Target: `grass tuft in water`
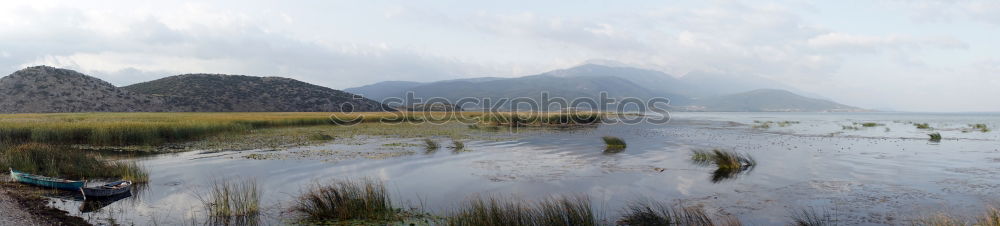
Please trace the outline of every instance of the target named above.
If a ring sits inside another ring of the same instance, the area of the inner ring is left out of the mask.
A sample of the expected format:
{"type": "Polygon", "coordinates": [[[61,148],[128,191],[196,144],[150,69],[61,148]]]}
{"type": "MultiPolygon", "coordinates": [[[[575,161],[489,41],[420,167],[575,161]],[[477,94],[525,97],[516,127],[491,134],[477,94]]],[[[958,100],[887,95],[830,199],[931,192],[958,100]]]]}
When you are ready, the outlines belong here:
{"type": "Polygon", "coordinates": [[[251,179],[240,181],[215,181],[207,199],[202,201],[209,216],[218,220],[227,222],[232,218],[256,218],[260,213],[260,204],[261,194],[255,179],[251,179]]]}
{"type": "Polygon", "coordinates": [[[928,134],[929,138],[930,136],[929,141],[934,142],[940,142],[942,139],[942,137],[940,133],[936,132],[934,133],[928,134]]]}
{"type": "Polygon", "coordinates": [[[316,133],[317,134],[312,134],[308,136],[308,139],[316,141],[327,141],[335,139],[333,138],[335,137],[326,134],[316,133]]]}
{"type": "Polygon", "coordinates": [[[585,196],[565,196],[551,197],[536,203],[530,203],[505,197],[495,196],[479,197],[464,202],[460,208],[449,215],[446,219],[446,225],[459,226],[526,226],[549,225],[575,225],[588,226],[599,225],[598,216],[593,212],[590,199],[585,196]]]}
{"type": "Polygon", "coordinates": [[[712,181],[717,183],[729,179],[735,178],[742,173],[747,173],[753,170],[757,163],[751,156],[717,149],[709,151],[697,150],[693,151],[691,161],[698,165],[709,166],[713,165],[717,168],[712,175],[712,181]]]}
{"type": "Polygon", "coordinates": [[[694,206],[684,207],[672,207],[660,202],[640,201],[636,201],[628,204],[618,223],[621,225],[652,225],[657,226],[661,225],[665,226],[674,225],[702,225],[706,226],[719,225],[729,225],[733,226],[742,225],[737,219],[730,217],[723,218],[719,220],[715,220],[706,213],[703,208],[694,206]]]}
{"type": "Polygon", "coordinates": [[[426,138],[423,140],[425,144],[424,145],[426,149],[426,150],[431,151],[436,150],[440,148],[440,145],[435,141],[429,138],[426,138]]]}
{"type": "Polygon", "coordinates": [[[317,185],[300,195],[297,202],[292,210],[304,217],[307,222],[343,221],[358,220],[368,220],[381,221],[394,219],[397,212],[391,203],[390,196],[382,182],[368,179],[348,180],[336,182],[328,185],[317,185]]]}
{"type": "Polygon", "coordinates": [[[879,124],[874,122],[864,122],[866,123],[862,123],[860,124],[864,127],[875,127],[880,126],[883,124],[879,124]]]}
{"type": "Polygon", "coordinates": [[[453,140],[452,142],[452,146],[449,146],[448,148],[455,152],[459,152],[464,150],[465,148],[465,143],[459,140],[453,140]]]}
{"type": "Polygon", "coordinates": [[[929,125],[928,123],[914,123],[914,125],[915,125],[917,129],[932,129],[929,125]]]}
{"type": "Polygon", "coordinates": [[[986,133],[991,131],[986,124],[971,124],[970,127],[972,127],[973,130],[978,130],[981,132],[986,133]]]}
{"type": "Polygon", "coordinates": [[[792,212],[791,216],[790,216],[792,220],[790,225],[797,226],[827,226],[836,225],[833,220],[829,215],[830,214],[820,213],[816,210],[812,208],[802,209],[798,211],[792,212]]]}
{"type": "Polygon", "coordinates": [[[627,146],[627,145],[624,140],[618,137],[610,136],[601,137],[605,144],[605,152],[614,153],[620,152],[624,150],[627,146]]]}

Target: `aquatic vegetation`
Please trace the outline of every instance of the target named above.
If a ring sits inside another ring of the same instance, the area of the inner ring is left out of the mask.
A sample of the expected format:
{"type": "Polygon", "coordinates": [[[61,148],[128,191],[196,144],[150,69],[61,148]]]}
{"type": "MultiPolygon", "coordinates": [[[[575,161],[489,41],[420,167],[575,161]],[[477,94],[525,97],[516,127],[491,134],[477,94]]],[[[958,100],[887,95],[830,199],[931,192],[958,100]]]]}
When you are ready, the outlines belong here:
{"type": "MultiPolygon", "coordinates": [[[[759,123],[759,124],[751,126],[754,129],[769,129],[771,127],[771,123],[773,123],[769,121],[767,122],[759,123]]],[[[755,122],[757,122],[756,120],[755,122]]]]}
{"type": "Polygon", "coordinates": [[[986,124],[970,124],[970,127],[974,130],[978,130],[981,132],[986,133],[991,131],[986,124]]]}
{"type": "Polygon", "coordinates": [[[783,121],[776,123],[781,127],[785,127],[789,126],[793,124],[798,124],[801,122],[795,121],[783,121]]]}
{"type": "Polygon", "coordinates": [[[465,149],[465,145],[462,141],[458,140],[453,140],[452,142],[452,146],[447,147],[450,149],[451,149],[456,152],[462,151],[465,149]]]}
{"type": "Polygon", "coordinates": [[[864,127],[874,127],[881,126],[884,124],[880,124],[873,122],[867,122],[859,124],[862,125],[864,127]]]}
{"type": "Polygon", "coordinates": [[[101,155],[84,151],[70,149],[58,146],[34,143],[30,143],[6,148],[4,161],[3,165],[21,171],[48,176],[70,179],[107,179],[112,180],[127,179],[137,183],[143,183],[148,181],[148,173],[146,169],[131,161],[115,161],[105,160],[101,155]]]}
{"type": "Polygon", "coordinates": [[[929,140],[933,142],[940,142],[942,139],[942,137],[940,133],[936,132],[934,133],[929,134],[927,135],[931,138],[929,140]]]}
{"type": "Polygon", "coordinates": [[[845,130],[860,130],[860,128],[855,126],[842,126],[842,129],[845,130]]]}
{"type": "Polygon", "coordinates": [[[725,217],[719,220],[715,220],[706,213],[703,208],[694,206],[682,207],[672,207],[660,202],[640,201],[634,201],[628,204],[619,222],[620,225],[652,225],[657,226],[661,225],[665,226],[674,225],[700,225],[709,226],[718,225],[735,226],[742,225],[738,220],[732,217],[725,217]]]}
{"type": "Polygon", "coordinates": [[[536,203],[530,203],[520,200],[497,196],[487,196],[474,198],[465,202],[455,211],[446,217],[446,225],[461,226],[526,226],[549,225],[575,225],[588,226],[599,225],[598,218],[594,212],[589,198],[585,196],[565,196],[551,197],[536,203]]]}
{"type": "Polygon", "coordinates": [[[557,112],[553,113],[541,112],[523,112],[519,113],[505,112],[503,113],[490,113],[484,114],[478,117],[479,123],[485,126],[505,126],[514,127],[537,126],[563,126],[586,125],[592,125],[602,122],[604,118],[604,114],[595,112],[581,112],[561,113],[557,112]]]}
{"type": "Polygon", "coordinates": [[[928,123],[914,123],[914,125],[915,125],[917,129],[932,129],[929,125],[928,123]]]}
{"type": "Polygon", "coordinates": [[[308,137],[310,140],[319,141],[327,141],[335,139],[333,138],[335,137],[326,134],[322,134],[318,133],[317,134],[313,134],[308,137]]]}
{"type": "Polygon", "coordinates": [[[992,207],[988,207],[986,212],[979,216],[977,216],[970,220],[968,218],[942,213],[935,214],[915,221],[914,225],[931,226],[945,226],[964,225],[987,226],[1000,226],[1000,210],[992,207]]]}
{"type": "Polygon", "coordinates": [[[440,145],[435,141],[429,138],[426,138],[422,141],[424,141],[426,150],[430,151],[432,150],[436,150],[440,148],[440,145]]]}
{"type": "Polygon", "coordinates": [[[34,142],[52,144],[81,144],[111,146],[144,145],[157,145],[165,143],[196,140],[215,135],[227,133],[246,133],[254,130],[267,128],[321,125],[341,125],[376,122],[391,123],[429,121],[449,121],[492,117],[481,117],[487,115],[505,115],[498,118],[508,118],[527,119],[526,123],[568,124],[600,122],[602,114],[594,113],[501,113],[489,114],[478,112],[389,112],[343,113],[302,112],[300,113],[72,113],[50,114],[20,114],[0,115],[0,141],[19,143],[34,142]]]}
{"type": "Polygon", "coordinates": [[[825,213],[818,213],[817,209],[810,208],[806,209],[802,209],[798,211],[794,211],[791,216],[792,222],[788,225],[799,226],[827,226],[836,225],[830,215],[825,213]]]}
{"type": "Polygon", "coordinates": [[[328,185],[317,185],[300,195],[296,204],[292,207],[293,211],[301,215],[306,222],[343,221],[354,220],[374,220],[379,221],[396,219],[397,211],[391,203],[390,195],[382,182],[368,179],[348,180],[336,182],[328,185]]]}
{"type": "Polygon", "coordinates": [[[624,140],[618,137],[610,136],[601,137],[605,144],[605,152],[608,152],[615,153],[623,151],[627,146],[627,145],[624,140]]]}
{"type": "Polygon", "coordinates": [[[222,181],[216,181],[213,186],[207,198],[202,200],[204,207],[208,214],[214,221],[228,224],[232,221],[242,222],[247,221],[254,221],[259,215],[261,211],[260,204],[261,194],[255,179],[237,181],[236,180],[222,181]]]}
{"type": "Polygon", "coordinates": [[[757,164],[755,160],[748,155],[714,149],[713,151],[694,150],[692,156],[691,161],[697,165],[708,166],[714,165],[717,169],[712,174],[712,181],[717,183],[729,179],[735,178],[741,174],[751,172],[757,164]]]}

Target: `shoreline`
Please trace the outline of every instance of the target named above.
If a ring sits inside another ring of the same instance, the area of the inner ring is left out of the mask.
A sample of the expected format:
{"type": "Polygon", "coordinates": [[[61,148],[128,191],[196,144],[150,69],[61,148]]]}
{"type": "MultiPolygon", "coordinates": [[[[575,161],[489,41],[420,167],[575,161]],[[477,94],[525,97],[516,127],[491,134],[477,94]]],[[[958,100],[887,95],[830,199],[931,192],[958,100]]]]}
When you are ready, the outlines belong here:
{"type": "Polygon", "coordinates": [[[46,205],[49,201],[45,198],[41,197],[36,190],[32,190],[33,187],[10,181],[8,175],[3,175],[3,179],[0,183],[0,216],[0,225],[93,225],[82,218],[75,216],[71,216],[68,212],[46,205]]]}

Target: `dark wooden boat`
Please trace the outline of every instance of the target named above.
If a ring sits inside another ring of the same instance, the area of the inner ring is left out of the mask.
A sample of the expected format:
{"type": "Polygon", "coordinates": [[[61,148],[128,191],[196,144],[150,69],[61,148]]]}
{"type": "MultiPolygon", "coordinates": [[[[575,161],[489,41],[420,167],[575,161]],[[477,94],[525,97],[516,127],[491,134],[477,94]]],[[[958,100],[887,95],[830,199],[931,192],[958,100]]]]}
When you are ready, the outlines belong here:
{"type": "Polygon", "coordinates": [[[101,186],[95,187],[86,187],[80,189],[86,197],[104,197],[113,196],[129,192],[132,184],[132,182],[123,180],[110,183],[101,186]]]}
{"type": "Polygon", "coordinates": [[[77,190],[83,187],[86,181],[81,181],[69,180],[38,175],[30,174],[10,169],[9,168],[11,177],[17,181],[28,184],[44,187],[60,189],[65,190],[77,190]]]}

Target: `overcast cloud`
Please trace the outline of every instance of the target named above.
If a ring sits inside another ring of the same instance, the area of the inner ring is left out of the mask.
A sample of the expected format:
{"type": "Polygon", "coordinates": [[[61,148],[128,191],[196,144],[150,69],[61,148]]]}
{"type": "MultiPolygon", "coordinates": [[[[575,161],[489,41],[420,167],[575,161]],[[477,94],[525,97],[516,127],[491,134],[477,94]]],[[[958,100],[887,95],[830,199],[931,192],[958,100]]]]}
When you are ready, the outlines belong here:
{"type": "Polygon", "coordinates": [[[679,76],[691,71],[709,71],[765,77],[851,105],[912,111],[1000,111],[1000,42],[1000,2],[992,0],[940,1],[517,1],[488,2],[456,1],[297,1],[293,4],[245,0],[204,2],[162,1],[5,1],[0,4],[0,73],[8,74],[27,66],[42,64],[75,69],[121,86],[182,73],[217,73],[288,77],[339,89],[388,80],[426,81],[466,77],[494,76],[505,77],[520,76],[573,66],[592,60],[605,60],[658,70],[679,76]]]}

